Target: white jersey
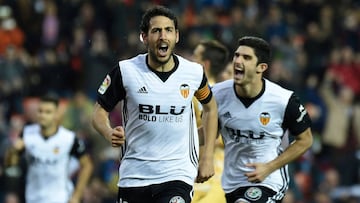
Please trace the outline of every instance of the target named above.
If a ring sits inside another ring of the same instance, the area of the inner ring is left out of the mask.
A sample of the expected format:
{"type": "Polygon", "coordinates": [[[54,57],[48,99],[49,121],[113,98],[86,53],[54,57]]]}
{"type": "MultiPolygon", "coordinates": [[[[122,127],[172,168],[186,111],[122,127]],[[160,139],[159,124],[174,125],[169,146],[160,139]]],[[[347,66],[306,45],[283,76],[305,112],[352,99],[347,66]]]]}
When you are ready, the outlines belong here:
{"type": "Polygon", "coordinates": [[[225,192],[229,193],[240,187],[255,185],[260,185],[265,186],[279,193],[282,199],[283,194],[288,187],[289,177],[286,166],[275,171],[266,178],[263,182],[256,184],[248,182],[244,173],[252,171],[254,169],[244,166],[248,163],[268,162],[276,158],[283,150],[281,147],[281,141],[285,131],[283,124],[286,108],[293,92],[285,89],[265,79],[265,89],[262,95],[253,102],[250,106],[246,107],[240,100],[235,93],[233,80],[229,80],[215,85],[212,90],[218,104],[219,118],[220,122],[219,125],[225,146],[225,152],[224,169],[222,177],[222,185],[225,192]]]}
{"type": "Polygon", "coordinates": [[[104,107],[110,111],[114,105],[119,100],[124,100],[123,112],[126,141],[125,150],[119,170],[119,179],[118,186],[125,187],[135,187],[144,186],[176,180],[181,180],[192,186],[197,175],[198,157],[198,138],[195,118],[193,114],[192,99],[195,93],[200,87],[203,81],[204,74],[202,66],[196,63],[191,62],[179,56],[174,56],[176,67],[174,72],[164,81],[153,71],[147,66],[146,61],[147,55],[143,54],[130,59],[119,62],[119,67],[107,76],[99,90],[99,97],[98,102],[104,107]],[[124,97],[117,98],[114,102],[113,92],[119,91],[123,88],[126,93],[124,97]],[[115,77],[121,73],[120,79],[115,77]],[[106,106],[110,103],[110,107],[106,106]]]}
{"type": "Polygon", "coordinates": [[[26,203],[67,203],[73,191],[73,186],[71,181],[69,178],[69,167],[70,153],[74,146],[76,137],[74,133],[62,127],[59,128],[55,135],[45,139],[41,134],[40,127],[38,124],[33,124],[24,127],[23,134],[23,138],[25,145],[25,154],[28,164],[26,182],[26,194],[25,192],[26,203]]]}

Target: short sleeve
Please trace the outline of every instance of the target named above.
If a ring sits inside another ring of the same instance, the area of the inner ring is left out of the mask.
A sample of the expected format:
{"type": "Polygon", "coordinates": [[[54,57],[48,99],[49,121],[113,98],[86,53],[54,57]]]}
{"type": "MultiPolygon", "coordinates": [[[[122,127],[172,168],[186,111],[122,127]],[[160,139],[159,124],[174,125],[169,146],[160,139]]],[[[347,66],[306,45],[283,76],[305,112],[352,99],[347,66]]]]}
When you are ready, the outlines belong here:
{"type": "Polygon", "coordinates": [[[126,92],[123,85],[122,80],[120,69],[119,65],[118,65],[110,71],[105,77],[97,92],[97,101],[106,111],[110,112],[115,107],[117,103],[125,98],[126,92]]]}

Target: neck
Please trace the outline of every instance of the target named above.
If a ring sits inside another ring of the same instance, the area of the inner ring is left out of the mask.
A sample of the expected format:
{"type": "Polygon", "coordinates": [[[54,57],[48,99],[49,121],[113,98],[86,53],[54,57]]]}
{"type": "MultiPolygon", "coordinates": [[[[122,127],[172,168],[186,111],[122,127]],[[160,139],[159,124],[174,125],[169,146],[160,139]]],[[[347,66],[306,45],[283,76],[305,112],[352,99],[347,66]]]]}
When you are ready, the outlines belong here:
{"type": "Polygon", "coordinates": [[[53,135],[57,132],[58,128],[56,125],[51,125],[53,126],[43,127],[42,125],[41,130],[41,134],[45,137],[49,137],[53,135]]]}
{"type": "Polygon", "coordinates": [[[208,79],[208,83],[211,87],[212,86],[218,82],[214,76],[213,78],[210,74],[207,79],[208,79]]]}
{"type": "Polygon", "coordinates": [[[165,62],[161,62],[157,60],[154,60],[150,57],[148,57],[148,64],[150,67],[152,69],[158,72],[168,72],[172,70],[174,68],[175,64],[174,60],[172,56],[170,56],[169,60],[165,62]]]}
{"type": "Polygon", "coordinates": [[[262,91],[264,80],[263,82],[262,78],[260,82],[249,83],[244,85],[235,85],[235,89],[238,96],[245,98],[253,98],[260,94],[261,90],[262,91]]]}

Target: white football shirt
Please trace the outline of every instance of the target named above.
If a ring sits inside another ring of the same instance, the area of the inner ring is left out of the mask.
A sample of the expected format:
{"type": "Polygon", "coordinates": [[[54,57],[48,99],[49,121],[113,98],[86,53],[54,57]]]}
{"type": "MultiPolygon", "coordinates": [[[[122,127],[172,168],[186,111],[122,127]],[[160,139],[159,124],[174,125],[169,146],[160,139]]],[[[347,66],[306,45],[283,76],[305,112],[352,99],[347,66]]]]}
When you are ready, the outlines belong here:
{"type": "Polygon", "coordinates": [[[246,166],[247,163],[269,162],[277,157],[283,150],[281,143],[284,133],[290,125],[290,131],[296,135],[306,129],[310,125],[308,120],[297,122],[295,117],[301,114],[301,104],[297,104],[296,100],[290,100],[293,95],[292,91],[285,89],[274,83],[264,79],[264,88],[262,93],[249,104],[245,105],[235,93],[234,84],[234,80],[228,80],[214,85],[212,89],[213,93],[218,105],[219,117],[219,126],[225,146],[225,152],[224,169],[222,177],[222,185],[225,192],[229,193],[240,187],[259,185],[265,186],[277,192],[278,199],[281,199],[288,187],[289,181],[289,177],[287,165],[275,171],[271,174],[261,183],[249,183],[244,173],[254,170],[246,166]],[[285,118],[291,118],[291,116],[285,116],[289,101],[295,101],[290,106],[296,116],[292,116],[291,121],[286,121],[285,118]]]}
{"type": "MultiPolygon", "coordinates": [[[[192,185],[197,174],[198,158],[198,139],[196,123],[193,112],[192,101],[195,92],[202,88],[210,88],[203,85],[205,77],[202,66],[197,63],[191,62],[174,54],[175,67],[167,79],[163,80],[146,65],[146,54],[141,54],[133,58],[119,62],[119,66],[112,72],[108,74],[99,89],[99,97],[98,101],[106,110],[110,111],[116,103],[123,100],[123,110],[126,144],[119,171],[120,176],[118,186],[125,187],[136,187],[162,183],[167,181],[180,180],[192,185]]],[[[199,100],[207,99],[212,96],[209,94],[199,100]]]]}
{"type": "Polygon", "coordinates": [[[26,187],[25,197],[27,203],[67,203],[73,191],[73,185],[69,177],[69,163],[72,153],[78,153],[82,153],[85,148],[78,145],[75,133],[62,127],[59,127],[55,135],[45,139],[41,134],[40,127],[38,124],[33,124],[24,127],[22,136],[25,144],[25,151],[24,151],[27,162],[26,187]],[[80,147],[74,152],[74,146],[80,147]]]}

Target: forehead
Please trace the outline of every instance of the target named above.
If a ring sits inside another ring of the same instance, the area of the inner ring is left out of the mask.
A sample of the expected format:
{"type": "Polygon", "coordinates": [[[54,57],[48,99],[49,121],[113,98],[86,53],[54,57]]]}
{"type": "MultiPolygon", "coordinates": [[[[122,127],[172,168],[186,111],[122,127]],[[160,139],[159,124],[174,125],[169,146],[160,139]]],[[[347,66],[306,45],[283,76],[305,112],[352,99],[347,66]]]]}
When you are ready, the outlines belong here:
{"type": "Polygon", "coordinates": [[[170,18],[163,16],[156,16],[151,18],[149,23],[150,27],[149,25],[149,30],[153,29],[154,28],[164,28],[173,27],[173,28],[175,27],[174,23],[170,18]]]}
{"type": "Polygon", "coordinates": [[[39,110],[45,110],[43,109],[50,110],[56,110],[56,108],[57,108],[55,104],[51,102],[40,102],[39,106],[39,110]]]}
{"type": "Polygon", "coordinates": [[[243,55],[255,56],[255,54],[254,49],[248,46],[247,46],[242,45],[238,47],[236,51],[236,53],[243,55]]]}

